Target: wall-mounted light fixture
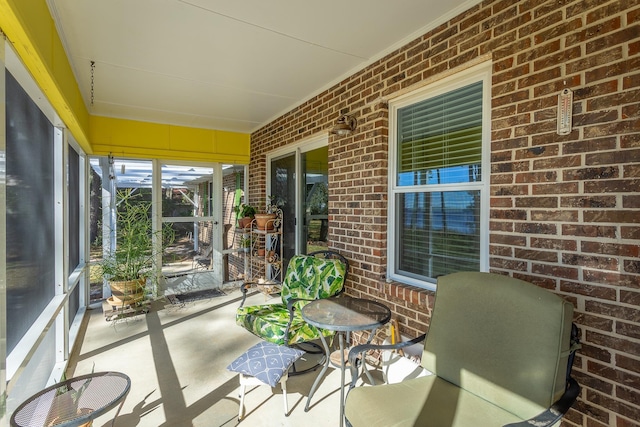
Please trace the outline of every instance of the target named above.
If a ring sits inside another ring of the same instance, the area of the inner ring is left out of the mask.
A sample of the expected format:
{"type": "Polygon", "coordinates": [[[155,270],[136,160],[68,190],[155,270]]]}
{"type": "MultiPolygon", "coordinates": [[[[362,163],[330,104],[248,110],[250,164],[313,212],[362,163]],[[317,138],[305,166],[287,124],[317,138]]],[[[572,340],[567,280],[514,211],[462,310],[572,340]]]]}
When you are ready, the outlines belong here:
{"type": "Polygon", "coordinates": [[[350,134],[356,129],[357,121],[355,117],[348,115],[342,115],[337,121],[333,128],[331,129],[331,133],[341,136],[345,136],[350,134]]]}

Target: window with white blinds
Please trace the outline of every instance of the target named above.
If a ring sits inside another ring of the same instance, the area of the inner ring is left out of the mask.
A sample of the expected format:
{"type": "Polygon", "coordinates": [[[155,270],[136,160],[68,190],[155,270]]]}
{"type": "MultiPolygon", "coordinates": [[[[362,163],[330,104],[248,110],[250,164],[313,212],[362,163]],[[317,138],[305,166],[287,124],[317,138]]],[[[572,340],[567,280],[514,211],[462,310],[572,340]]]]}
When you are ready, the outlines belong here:
{"type": "Polygon", "coordinates": [[[483,174],[483,140],[486,110],[484,93],[486,82],[480,77],[474,81],[467,81],[452,89],[429,96],[437,90],[427,92],[420,98],[391,107],[394,137],[389,147],[394,153],[392,193],[390,200],[390,231],[394,229],[394,238],[390,240],[390,277],[416,285],[429,287],[439,276],[458,271],[482,271],[484,251],[483,222],[488,215],[488,206],[482,206],[488,181],[483,174]]]}
{"type": "Polygon", "coordinates": [[[454,183],[479,181],[481,172],[482,134],[482,81],[399,109],[397,113],[398,143],[398,167],[397,186],[409,185],[454,183]]]}

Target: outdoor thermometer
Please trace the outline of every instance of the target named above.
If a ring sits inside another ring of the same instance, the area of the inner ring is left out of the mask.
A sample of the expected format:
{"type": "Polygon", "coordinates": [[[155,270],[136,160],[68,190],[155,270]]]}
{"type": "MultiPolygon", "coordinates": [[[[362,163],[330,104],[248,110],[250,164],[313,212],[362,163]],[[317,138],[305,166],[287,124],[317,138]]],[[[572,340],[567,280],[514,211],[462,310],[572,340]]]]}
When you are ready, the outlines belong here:
{"type": "Polygon", "coordinates": [[[572,127],[572,115],[573,93],[570,89],[566,88],[558,95],[558,106],[557,129],[557,133],[560,135],[566,135],[571,133],[572,127]]]}

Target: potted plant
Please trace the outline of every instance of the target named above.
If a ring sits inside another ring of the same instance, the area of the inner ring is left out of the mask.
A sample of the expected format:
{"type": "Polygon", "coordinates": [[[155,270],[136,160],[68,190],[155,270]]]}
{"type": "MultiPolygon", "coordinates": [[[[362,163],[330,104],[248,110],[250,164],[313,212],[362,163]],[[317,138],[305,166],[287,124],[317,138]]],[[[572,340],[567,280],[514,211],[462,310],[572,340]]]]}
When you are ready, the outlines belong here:
{"type": "Polygon", "coordinates": [[[277,212],[281,207],[284,203],[282,199],[272,194],[269,198],[269,203],[265,209],[265,213],[260,213],[255,215],[256,225],[258,229],[263,230],[272,230],[275,225],[275,221],[277,217],[277,212]]]}
{"type": "Polygon", "coordinates": [[[271,195],[268,197],[269,203],[266,209],[267,213],[275,213],[278,209],[282,209],[286,203],[284,199],[281,197],[277,195],[271,195]]]}
{"type": "Polygon", "coordinates": [[[266,213],[259,213],[255,214],[256,227],[260,230],[272,230],[274,227],[274,221],[276,218],[276,214],[268,212],[266,213]]]}
{"type": "Polygon", "coordinates": [[[254,217],[256,213],[256,208],[250,205],[242,203],[234,208],[239,228],[247,228],[250,224],[254,217]]]}
{"type": "MultiPolygon", "coordinates": [[[[116,225],[115,229],[116,241],[116,249],[107,255],[98,263],[103,275],[107,279],[112,292],[112,299],[113,305],[129,305],[143,299],[148,278],[154,280],[154,270],[155,260],[153,252],[154,235],[151,214],[151,203],[147,201],[137,200],[140,194],[135,194],[131,188],[117,192],[118,207],[116,214],[116,225]]],[[[173,230],[169,224],[158,233],[158,237],[163,239],[163,243],[170,244],[173,240],[173,230]]]]}
{"type": "Polygon", "coordinates": [[[243,252],[249,252],[249,250],[251,243],[251,239],[248,237],[245,236],[241,238],[240,245],[242,249],[243,252]]]}
{"type": "MultiPolygon", "coordinates": [[[[64,385],[57,388],[55,395],[48,412],[44,426],[55,426],[60,424],[60,416],[63,414],[72,414],[83,415],[92,411],[91,409],[79,407],[80,399],[92,380],[91,378],[84,381],[78,389],[73,389],[67,381],[66,373],[63,373],[60,383],[64,385]]],[[[91,427],[93,424],[92,420],[80,425],[80,427],[91,427]]],[[[90,373],[93,374],[95,367],[95,363],[90,373]]]]}

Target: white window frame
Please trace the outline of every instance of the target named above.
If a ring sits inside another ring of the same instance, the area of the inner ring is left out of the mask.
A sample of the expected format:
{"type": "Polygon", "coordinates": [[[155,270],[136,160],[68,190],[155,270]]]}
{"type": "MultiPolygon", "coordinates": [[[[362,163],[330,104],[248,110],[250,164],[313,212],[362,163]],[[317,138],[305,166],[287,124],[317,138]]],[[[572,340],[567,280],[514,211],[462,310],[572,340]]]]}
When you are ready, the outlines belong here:
{"type": "Polygon", "coordinates": [[[389,199],[388,209],[387,270],[387,280],[399,282],[414,286],[431,290],[436,290],[436,278],[427,278],[423,280],[403,274],[399,271],[397,253],[398,248],[396,230],[396,196],[401,193],[409,193],[425,191],[433,191],[433,185],[397,186],[397,143],[397,115],[399,109],[416,103],[460,88],[479,81],[483,81],[482,156],[481,165],[482,171],[481,182],[453,184],[442,184],[438,187],[444,191],[469,190],[480,190],[480,271],[489,271],[489,197],[490,169],[491,107],[491,63],[484,63],[472,67],[397,98],[389,102],[389,172],[388,177],[389,199]]]}
{"type": "MultiPolygon", "coordinates": [[[[88,269],[84,263],[88,256],[88,238],[85,227],[88,216],[88,191],[84,181],[87,177],[88,169],[86,154],[73,139],[64,123],[28,71],[8,40],[1,40],[0,45],[0,122],[0,147],[6,152],[5,117],[5,82],[6,69],[10,72],[54,127],[54,201],[56,205],[54,212],[55,236],[55,280],[49,285],[55,288],[55,293],[51,300],[21,339],[11,353],[7,353],[6,342],[6,324],[0,328],[0,421],[3,415],[3,409],[10,413],[19,402],[43,387],[57,382],[65,370],[71,350],[79,338],[79,331],[89,297],[88,280],[88,269]],[[72,272],[68,272],[69,238],[67,183],[68,145],[73,145],[80,157],[80,225],[80,265],[72,272]],[[54,337],[55,363],[50,373],[42,369],[34,359],[39,353],[51,350],[47,341],[50,331],[54,337]],[[73,319],[69,319],[69,299],[76,287],[80,287],[79,307],[73,319]],[[11,404],[3,405],[9,392],[12,396],[11,404]]],[[[3,225],[0,229],[0,246],[4,247],[6,238],[5,222],[6,218],[6,187],[3,183],[0,187],[0,216],[3,225]]],[[[0,289],[0,322],[5,323],[7,294],[4,284],[0,289]]],[[[6,259],[0,260],[0,283],[6,284],[6,259]]],[[[6,172],[3,160],[0,170],[3,176],[6,172]]]]}

